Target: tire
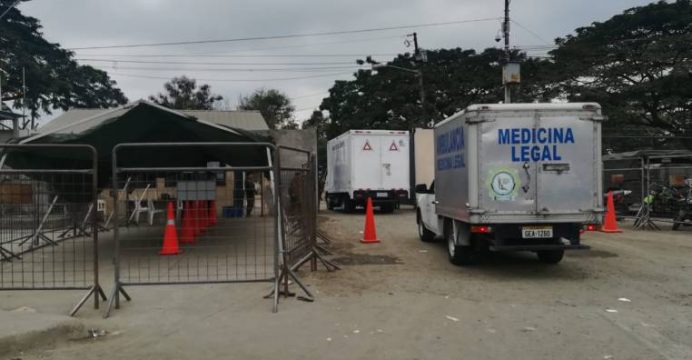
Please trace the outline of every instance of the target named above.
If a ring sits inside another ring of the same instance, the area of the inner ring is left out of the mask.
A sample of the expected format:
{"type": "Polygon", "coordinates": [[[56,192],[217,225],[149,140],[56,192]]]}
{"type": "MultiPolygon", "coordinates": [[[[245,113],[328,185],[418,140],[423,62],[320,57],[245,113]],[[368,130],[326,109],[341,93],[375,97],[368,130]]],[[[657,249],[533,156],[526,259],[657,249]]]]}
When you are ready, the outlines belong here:
{"type": "Polygon", "coordinates": [[[353,201],[346,196],[343,198],[343,202],[344,206],[343,208],[345,213],[350,213],[354,212],[355,208],[355,204],[354,201],[353,201]]]}
{"type": "Polygon", "coordinates": [[[559,250],[547,250],[537,251],[537,256],[539,261],[548,264],[557,264],[563,259],[564,255],[564,250],[563,249],[559,250]]]}
{"type": "Polygon", "coordinates": [[[678,230],[684,221],[685,217],[685,215],[684,211],[681,211],[677,214],[679,215],[672,220],[674,221],[673,223],[672,230],[678,230]]]}
{"type": "Polygon", "coordinates": [[[420,211],[418,211],[417,218],[417,227],[420,240],[424,242],[433,242],[435,239],[435,234],[427,229],[425,227],[421,218],[420,211]]]}
{"type": "Polygon", "coordinates": [[[393,213],[395,208],[394,204],[392,203],[387,203],[380,205],[380,211],[383,213],[393,213]]]}
{"type": "Polygon", "coordinates": [[[333,196],[326,195],[325,198],[326,206],[328,210],[334,210],[334,201],[332,197],[333,196]]]}
{"type": "Polygon", "coordinates": [[[471,265],[477,261],[477,253],[472,246],[462,246],[454,244],[454,233],[452,223],[449,219],[445,223],[445,228],[444,232],[447,245],[448,255],[449,261],[453,264],[458,266],[471,265]]]}

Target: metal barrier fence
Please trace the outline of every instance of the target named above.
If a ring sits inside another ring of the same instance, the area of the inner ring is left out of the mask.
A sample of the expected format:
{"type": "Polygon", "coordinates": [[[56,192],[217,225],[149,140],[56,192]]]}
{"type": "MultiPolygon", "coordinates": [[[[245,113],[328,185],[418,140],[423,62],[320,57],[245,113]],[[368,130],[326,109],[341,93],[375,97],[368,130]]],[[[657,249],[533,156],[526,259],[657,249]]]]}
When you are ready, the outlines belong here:
{"type": "Polygon", "coordinates": [[[686,186],[685,179],[692,178],[692,154],[672,154],[648,155],[646,156],[608,159],[604,159],[604,188],[605,192],[612,190],[616,192],[615,201],[616,211],[622,215],[635,215],[645,201],[646,195],[655,194],[649,198],[651,202],[650,206],[651,216],[662,217],[674,217],[680,204],[669,196],[671,192],[680,191],[685,191],[686,186]],[[626,195],[623,191],[628,191],[626,195]]]}
{"type": "Polygon", "coordinates": [[[300,280],[295,272],[303,265],[310,262],[312,271],[316,270],[318,260],[322,263],[329,272],[339,268],[323,257],[324,250],[317,243],[317,213],[318,209],[317,166],[315,156],[308,151],[279,145],[277,149],[279,168],[279,196],[281,216],[281,239],[280,243],[281,263],[281,268],[276,287],[282,288],[281,295],[292,296],[288,288],[290,277],[305,292],[305,296],[300,298],[307,301],[313,301],[313,296],[300,280]]]}
{"type": "MultiPolygon", "coordinates": [[[[276,164],[273,158],[276,151],[274,145],[266,143],[142,143],[117,145],[113,151],[113,177],[114,241],[115,286],[106,317],[113,307],[118,308],[120,295],[131,300],[124,287],[144,285],[258,282],[276,282],[279,264],[279,215],[275,187],[276,164]],[[184,151],[197,156],[213,155],[203,161],[204,165],[173,167],[162,165],[128,166],[128,154],[159,152],[163,153],[184,151]],[[232,166],[218,153],[240,151],[250,148],[267,153],[263,166],[232,166]],[[260,193],[260,209],[255,206],[260,193]]],[[[276,296],[274,310],[279,302],[276,296]]]]}
{"type": "Polygon", "coordinates": [[[2,156],[0,162],[0,290],[89,290],[69,313],[72,317],[90,297],[94,296],[94,307],[98,310],[100,298],[107,300],[99,284],[98,238],[101,216],[97,194],[97,153],[93,147],[85,145],[54,145],[50,144],[30,145],[0,145],[2,156]],[[50,161],[45,161],[47,152],[50,161]],[[60,159],[70,159],[64,163],[60,159]]]}

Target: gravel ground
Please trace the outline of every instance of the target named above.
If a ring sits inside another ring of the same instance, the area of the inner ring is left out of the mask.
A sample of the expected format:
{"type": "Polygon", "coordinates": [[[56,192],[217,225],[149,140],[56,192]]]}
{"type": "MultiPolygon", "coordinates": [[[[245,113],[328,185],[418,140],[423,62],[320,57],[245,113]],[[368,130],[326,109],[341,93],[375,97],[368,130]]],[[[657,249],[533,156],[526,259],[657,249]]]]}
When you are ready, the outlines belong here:
{"type": "MultiPolygon", "coordinates": [[[[77,341],[54,348],[36,349],[19,357],[23,359],[143,359],[147,358],[190,359],[327,359],[692,359],[692,231],[635,232],[628,230],[620,234],[587,233],[583,239],[593,250],[569,253],[559,265],[540,264],[532,254],[493,254],[474,267],[455,267],[447,261],[444,243],[423,243],[418,240],[415,227],[415,214],[409,207],[392,214],[376,214],[379,244],[359,244],[364,215],[322,212],[319,225],[332,239],[333,260],[342,265],[342,271],[309,273],[307,265],[300,273],[316,294],[316,303],[306,303],[293,299],[281,301],[279,314],[270,313],[271,303],[260,298],[269,289],[265,284],[151,287],[130,289],[133,300],[107,320],[100,319],[99,312],[89,309],[79,315],[88,326],[108,330],[108,335],[95,340],[77,341]]],[[[2,309],[31,305],[41,312],[56,312],[55,300],[68,295],[56,292],[52,301],[19,293],[3,297],[2,309]]]]}

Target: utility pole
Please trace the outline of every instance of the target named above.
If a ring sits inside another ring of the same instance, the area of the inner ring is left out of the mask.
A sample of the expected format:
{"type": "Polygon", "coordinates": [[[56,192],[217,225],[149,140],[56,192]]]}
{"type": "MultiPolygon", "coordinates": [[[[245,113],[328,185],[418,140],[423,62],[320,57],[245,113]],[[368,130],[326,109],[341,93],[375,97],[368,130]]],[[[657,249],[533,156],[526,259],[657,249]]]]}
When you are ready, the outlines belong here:
{"type": "MultiPolygon", "coordinates": [[[[418,64],[417,74],[419,85],[419,93],[421,105],[423,119],[427,125],[428,121],[427,120],[427,110],[425,96],[425,91],[423,73],[423,69],[424,57],[420,50],[418,43],[417,32],[412,32],[414,33],[407,35],[413,37],[414,47],[414,58],[418,64]]],[[[414,127],[411,122],[409,125],[410,130],[413,131],[414,127]]]]}
{"type": "MultiPolygon", "coordinates": [[[[504,54],[505,66],[508,66],[511,60],[510,51],[510,11],[509,7],[510,3],[510,0],[505,0],[504,20],[502,28],[503,32],[504,40],[504,54]]],[[[508,82],[504,82],[505,103],[511,103],[511,96],[510,85],[508,82]]]]}

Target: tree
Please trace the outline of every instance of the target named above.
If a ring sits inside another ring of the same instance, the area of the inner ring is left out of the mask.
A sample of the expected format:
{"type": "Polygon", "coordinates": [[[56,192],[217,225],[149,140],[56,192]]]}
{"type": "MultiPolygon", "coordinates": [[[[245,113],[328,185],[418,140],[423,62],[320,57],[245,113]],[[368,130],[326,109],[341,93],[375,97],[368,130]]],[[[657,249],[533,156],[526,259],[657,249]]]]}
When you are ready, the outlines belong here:
{"type": "Polygon", "coordinates": [[[150,100],[158,104],[172,109],[195,110],[213,110],[214,103],[223,99],[221,95],[212,94],[210,85],[204,84],[197,89],[196,80],[184,76],[179,77],[175,77],[170,81],[164,84],[165,93],[161,93],[149,97],[150,100]]]}
{"type": "MultiPolygon", "coordinates": [[[[566,98],[572,101],[596,101],[600,103],[609,119],[604,125],[604,134],[614,130],[621,134],[623,129],[642,134],[674,135],[688,137],[692,136],[692,46],[692,3],[688,0],[679,0],[668,3],[664,1],[630,9],[604,22],[576,29],[576,33],[557,40],[558,48],[551,52],[558,85],[566,98]]],[[[625,142],[620,139],[614,140],[605,137],[604,146],[619,150],[624,150],[636,143],[637,139],[625,142]]],[[[692,141],[688,138],[682,143],[692,149],[692,141]]],[[[651,146],[650,141],[646,141],[638,146],[651,146]]]]}
{"type": "Polygon", "coordinates": [[[266,89],[259,89],[248,96],[240,97],[238,108],[242,110],[257,110],[261,113],[268,125],[272,129],[279,129],[284,128],[293,129],[297,129],[298,125],[293,118],[294,107],[287,96],[279,91],[274,89],[264,90],[266,89]]]}
{"type": "MultiPolygon", "coordinates": [[[[0,66],[7,75],[1,72],[2,80],[2,101],[14,101],[14,108],[21,108],[24,104],[28,108],[32,117],[38,117],[41,111],[49,113],[54,109],[66,109],[78,107],[106,108],[126,103],[127,99],[114,81],[109,78],[106,72],[87,66],[83,66],[74,61],[72,52],[62,49],[59,44],[46,41],[41,31],[42,27],[38,19],[23,15],[16,7],[9,10],[0,23],[0,66]],[[26,73],[26,94],[22,93],[22,70],[26,73]],[[21,103],[25,98],[25,104],[21,103]]],[[[13,0],[0,0],[0,13],[4,11],[16,1],[13,0]]]]}
{"type": "MultiPolygon", "coordinates": [[[[428,61],[422,65],[418,63],[408,54],[400,55],[387,64],[412,69],[422,69],[426,96],[425,102],[426,108],[422,109],[420,102],[420,87],[415,74],[388,67],[379,68],[376,73],[369,70],[362,70],[355,74],[355,80],[347,81],[337,81],[330,90],[330,95],[322,101],[320,109],[329,111],[330,117],[325,120],[324,130],[330,139],[349,129],[381,129],[404,130],[414,127],[427,127],[430,121],[439,121],[457,112],[474,103],[496,103],[503,99],[500,61],[503,53],[497,49],[488,49],[479,54],[475,51],[457,48],[428,51],[428,61]]],[[[522,84],[519,98],[523,100],[539,98],[547,95],[542,90],[542,67],[548,61],[537,59],[527,59],[524,53],[515,52],[512,58],[524,61],[524,70],[534,74],[522,84]]]]}

